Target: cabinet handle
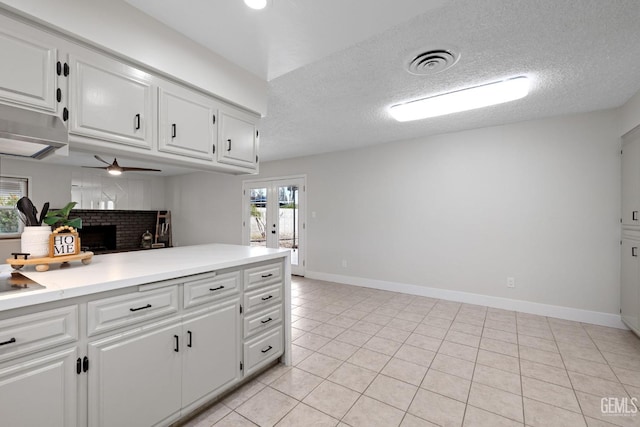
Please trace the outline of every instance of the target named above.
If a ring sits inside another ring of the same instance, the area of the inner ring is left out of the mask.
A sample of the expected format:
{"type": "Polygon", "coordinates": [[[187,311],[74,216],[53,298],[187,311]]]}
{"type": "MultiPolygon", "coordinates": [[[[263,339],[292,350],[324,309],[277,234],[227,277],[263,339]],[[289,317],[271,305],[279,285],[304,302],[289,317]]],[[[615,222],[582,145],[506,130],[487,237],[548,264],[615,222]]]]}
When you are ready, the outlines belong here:
{"type": "Polygon", "coordinates": [[[189,339],[188,338],[188,342],[187,347],[191,348],[192,346],[192,333],[191,331],[187,331],[189,339]]]}
{"type": "Polygon", "coordinates": [[[60,61],[58,61],[56,65],[56,73],[59,77],[62,73],[62,65],[60,61]]]}
{"type": "Polygon", "coordinates": [[[86,355],[83,359],[83,372],[87,372],[89,368],[89,360],[87,356],[86,355]]]}
{"type": "Polygon", "coordinates": [[[140,118],[141,120],[140,114],[136,114],[135,117],[135,130],[139,130],[140,128],[140,118]]]}
{"type": "Polygon", "coordinates": [[[65,106],[63,109],[63,113],[62,118],[63,116],[63,121],[67,121],[69,117],[69,111],[65,106]]]}
{"type": "Polygon", "coordinates": [[[269,345],[266,349],[261,350],[262,353],[266,353],[270,351],[273,347],[269,345]]]}
{"type": "Polygon", "coordinates": [[[77,358],[76,365],[76,371],[78,375],[81,374],[82,370],[82,362],[80,358],[77,358]]]}
{"type": "Polygon", "coordinates": [[[14,343],[16,342],[16,338],[14,337],[9,340],[4,342],[2,342],[0,344],[0,346],[14,343]]]}
{"type": "Polygon", "coordinates": [[[637,221],[638,219],[638,211],[633,211],[632,214],[632,219],[633,221],[637,221]]]}
{"type": "Polygon", "coordinates": [[[68,63],[64,63],[63,70],[63,74],[66,78],[68,76],[70,71],[68,63]]]}
{"type": "Polygon", "coordinates": [[[216,117],[214,114],[212,117],[212,121],[215,126],[216,123],[216,117]]]}
{"type": "Polygon", "coordinates": [[[218,286],[220,287],[213,288],[209,288],[210,291],[215,291],[219,290],[224,289],[224,286],[218,286]]]}
{"type": "Polygon", "coordinates": [[[61,102],[62,98],[62,92],[60,88],[59,87],[56,91],[56,99],[58,103],[61,102]]]}
{"type": "Polygon", "coordinates": [[[633,257],[637,257],[638,256],[637,253],[637,249],[639,248],[635,247],[630,248],[632,249],[632,255],[633,257]]]}
{"type": "Polygon", "coordinates": [[[270,316],[268,319],[264,320],[261,321],[262,324],[265,324],[273,320],[270,316]]]}
{"type": "Polygon", "coordinates": [[[270,295],[269,296],[261,298],[263,300],[261,301],[265,301],[270,299],[274,296],[270,295]]]}
{"type": "Polygon", "coordinates": [[[175,138],[176,136],[176,124],[172,124],[172,138],[175,138]]]}
{"type": "Polygon", "coordinates": [[[133,312],[145,309],[151,308],[152,306],[151,304],[147,304],[147,305],[141,307],[135,308],[130,308],[130,311],[133,312]]]}
{"type": "Polygon", "coordinates": [[[179,337],[178,335],[174,335],[175,343],[174,351],[177,352],[179,352],[179,337]]]}
{"type": "Polygon", "coordinates": [[[232,143],[231,139],[227,139],[228,145],[227,151],[229,151],[227,152],[231,151],[232,143]]]}
{"type": "Polygon", "coordinates": [[[268,274],[260,276],[263,278],[268,278],[273,276],[273,274],[271,273],[268,274]]]}

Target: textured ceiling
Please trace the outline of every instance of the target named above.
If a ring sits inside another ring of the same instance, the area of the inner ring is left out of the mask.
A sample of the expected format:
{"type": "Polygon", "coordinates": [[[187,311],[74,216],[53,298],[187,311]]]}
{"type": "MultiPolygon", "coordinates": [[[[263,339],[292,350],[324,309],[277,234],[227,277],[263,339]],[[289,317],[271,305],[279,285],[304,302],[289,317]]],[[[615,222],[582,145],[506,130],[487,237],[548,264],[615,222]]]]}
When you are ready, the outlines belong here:
{"type": "Polygon", "coordinates": [[[294,157],[449,132],[559,115],[619,107],[640,89],[640,1],[495,0],[491,1],[462,0],[450,2],[440,9],[417,16],[408,22],[381,33],[365,41],[280,77],[270,82],[267,116],[264,120],[261,144],[262,159],[269,160],[294,157]],[[527,75],[534,83],[528,97],[507,104],[408,123],[397,123],[388,115],[388,107],[392,104],[519,75],[527,75]],[[414,76],[403,70],[404,64],[418,51],[442,47],[454,47],[462,56],[456,65],[443,73],[427,76],[414,76]]]}
{"type": "Polygon", "coordinates": [[[268,0],[268,7],[260,11],[253,10],[245,6],[243,0],[124,0],[128,3],[195,41],[266,80],[270,80],[350,46],[417,15],[444,4],[448,0],[404,0],[382,1],[360,0],[268,0]]]}
{"type": "Polygon", "coordinates": [[[423,11],[416,1],[272,0],[271,13],[279,7],[313,11],[312,3],[321,3],[325,9],[316,15],[288,13],[283,15],[297,22],[281,22],[283,32],[296,40],[295,48],[289,53],[281,44],[255,43],[254,27],[258,26],[268,36],[273,19],[259,13],[237,12],[235,8],[242,0],[208,2],[217,5],[217,17],[193,18],[203,0],[173,1],[127,0],[133,5],[144,4],[159,14],[172,4],[186,10],[169,17],[202,32],[205,25],[212,36],[232,45],[234,52],[224,56],[240,65],[253,61],[260,67],[279,62],[290,72],[274,71],[278,77],[269,81],[268,112],[262,123],[261,160],[272,160],[346,149],[436,134],[539,118],[618,107],[627,101],[640,87],[640,0],[457,0],[424,3],[423,11]],[[387,112],[391,104],[525,74],[533,81],[529,97],[507,104],[409,123],[396,123],[387,112]],[[432,76],[415,76],[404,71],[405,63],[422,50],[442,47],[455,49],[462,57],[452,69],[432,76]],[[230,26],[240,28],[248,35],[230,37],[226,30],[207,23],[222,18],[230,26]],[[324,43],[318,28],[323,28],[339,36],[324,43]],[[344,22],[353,22],[353,32],[346,31],[344,22]],[[403,5],[402,13],[391,14],[396,5],[403,5]],[[314,51],[309,56],[297,55],[306,49],[314,51]],[[363,3],[373,5],[370,10],[362,8],[363,3]],[[361,8],[346,8],[356,2],[361,8]],[[309,34],[299,29],[314,28],[309,34]],[[386,11],[390,19],[380,18],[386,11]],[[271,24],[259,24],[261,18],[271,24]]]}

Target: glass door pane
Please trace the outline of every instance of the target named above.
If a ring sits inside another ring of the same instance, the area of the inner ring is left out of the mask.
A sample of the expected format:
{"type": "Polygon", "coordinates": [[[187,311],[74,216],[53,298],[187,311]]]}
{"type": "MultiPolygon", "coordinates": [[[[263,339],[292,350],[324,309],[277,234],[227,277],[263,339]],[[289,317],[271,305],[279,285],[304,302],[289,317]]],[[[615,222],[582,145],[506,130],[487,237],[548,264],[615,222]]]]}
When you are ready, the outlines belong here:
{"type": "Polygon", "coordinates": [[[250,246],[259,246],[266,247],[267,243],[266,227],[267,221],[267,190],[266,186],[261,188],[250,188],[249,209],[250,231],[249,238],[250,246]]]}
{"type": "Polygon", "coordinates": [[[292,266],[297,266],[299,262],[299,240],[300,236],[299,229],[299,221],[298,186],[294,185],[278,186],[278,216],[279,220],[278,235],[278,248],[286,248],[291,250],[291,262],[292,266]]]}

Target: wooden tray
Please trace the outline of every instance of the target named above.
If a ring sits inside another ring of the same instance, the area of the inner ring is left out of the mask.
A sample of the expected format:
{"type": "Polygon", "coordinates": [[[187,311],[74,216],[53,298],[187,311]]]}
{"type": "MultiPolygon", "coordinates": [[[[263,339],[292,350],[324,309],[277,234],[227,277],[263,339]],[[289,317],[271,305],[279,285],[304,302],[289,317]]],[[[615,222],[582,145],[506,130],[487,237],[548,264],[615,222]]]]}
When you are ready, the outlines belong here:
{"type": "Polygon", "coordinates": [[[62,264],[61,267],[66,267],[70,261],[80,261],[85,265],[90,264],[92,260],[93,252],[82,252],[75,255],[69,255],[53,257],[48,257],[25,259],[18,259],[10,258],[6,259],[6,263],[11,265],[12,268],[19,269],[26,265],[35,265],[35,269],[40,272],[49,270],[50,264],[62,264]]]}

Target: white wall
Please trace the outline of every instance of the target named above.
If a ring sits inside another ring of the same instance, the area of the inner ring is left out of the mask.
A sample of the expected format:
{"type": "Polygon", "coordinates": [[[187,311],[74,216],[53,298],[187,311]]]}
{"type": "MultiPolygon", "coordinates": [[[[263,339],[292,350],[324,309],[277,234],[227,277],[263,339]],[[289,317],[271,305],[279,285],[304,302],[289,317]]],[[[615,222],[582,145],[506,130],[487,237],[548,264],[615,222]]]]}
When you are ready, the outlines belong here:
{"type": "MultiPolygon", "coordinates": [[[[0,156],[0,175],[26,177],[30,177],[31,199],[39,211],[47,200],[52,209],[63,207],[72,200],[71,192],[72,174],[83,174],[86,170],[79,167],[73,167],[48,164],[42,161],[30,160],[21,160],[8,157],[0,156]]],[[[147,195],[149,202],[148,209],[152,210],[165,209],[165,178],[135,174],[135,179],[147,182],[151,193],[147,195]]],[[[20,251],[20,239],[0,239],[0,260],[6,259],[10,253],[20,251]]]]}
{"type": "Polygon", "coordinates": [[[164,25],[121,0],[96,1],[76,0],[3,0],[0,5],[39,20],[63,32],[88,41],[101,47],[168,74],[260,114],[265,114],[267,99],[267,82],[232,63],[164,25]]]}
{"type": "MultiPolygon", "coordinates": [[[[261,177],[308,174],[307,271],[431,287],[611,313],[619,313],[620,124],[615,110],[467,131],[355,150],[261,164],[261,177]],[[516,289],[506,289],[506,276],[516,277],[516,289]],[[348,268],[341,267],[342,259],[347,261],[348,268]]],[[[247,178],[200,173],[168,179],[167,205],[174,213],[176,238],[181,245],[212,241],[241,243],[241,182],[247,178]],[[199,203],[203,210],[212,213],[210,221],[202,221],[200,212],[190,207],[199,203]]]]}

